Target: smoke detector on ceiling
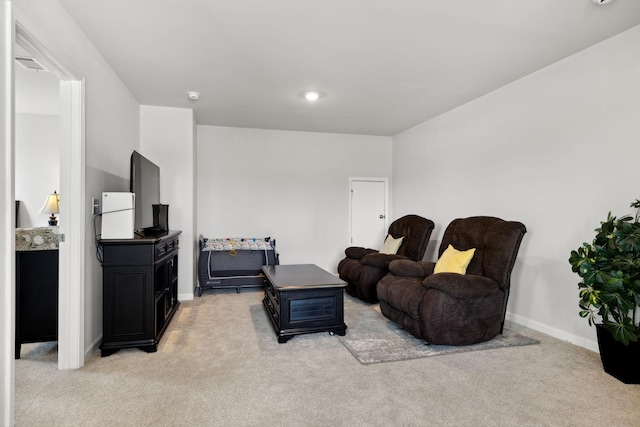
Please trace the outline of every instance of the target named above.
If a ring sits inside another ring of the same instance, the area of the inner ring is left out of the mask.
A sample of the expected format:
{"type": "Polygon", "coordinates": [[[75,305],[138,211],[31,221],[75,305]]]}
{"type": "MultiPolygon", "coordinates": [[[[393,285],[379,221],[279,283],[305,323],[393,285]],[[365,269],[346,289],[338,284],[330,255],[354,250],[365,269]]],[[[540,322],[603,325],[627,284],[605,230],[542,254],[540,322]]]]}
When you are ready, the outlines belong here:
{"type": "Polygon", "coordinates": [[[35,59],[31,57],[19,56],[15,57],[16,62],[26,69],[32,71],[48,71],[44,66],[35,59]]]}
{"type": "Polygon", "coordinates": [[[593,2],[599,5],[603,5],[609,3],[614,0],[593,0],[593,2]]]}

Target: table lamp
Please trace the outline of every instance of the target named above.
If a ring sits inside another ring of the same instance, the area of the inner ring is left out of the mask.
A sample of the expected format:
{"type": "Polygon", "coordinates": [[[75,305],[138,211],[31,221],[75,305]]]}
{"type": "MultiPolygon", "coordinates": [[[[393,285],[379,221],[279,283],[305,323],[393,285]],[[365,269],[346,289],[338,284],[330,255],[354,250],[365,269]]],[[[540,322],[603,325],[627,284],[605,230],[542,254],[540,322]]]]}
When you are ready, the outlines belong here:
{"type": "Polygon", "coordinates": [[[51,214],[48,222],[49,226],[56,226],[58,221],[54,214],[59,214],[59,195],[55,190],[54,193],[50,194],[47,196],[44,204],[39,212],[46,214],[51,214]]]}

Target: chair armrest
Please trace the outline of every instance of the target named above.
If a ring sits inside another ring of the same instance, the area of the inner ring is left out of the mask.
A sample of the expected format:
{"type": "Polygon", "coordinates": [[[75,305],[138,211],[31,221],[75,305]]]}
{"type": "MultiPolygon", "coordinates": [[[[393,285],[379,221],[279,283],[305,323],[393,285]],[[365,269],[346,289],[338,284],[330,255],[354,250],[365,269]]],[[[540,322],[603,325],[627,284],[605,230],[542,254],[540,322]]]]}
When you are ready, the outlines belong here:
{"type": "Polygon", "coordinates": [[[498,283],[492,279],[487,277],[474,275],[463,275],[455,273],[439,273],[428,276],[423,282],[423,286],[427,289],[436,289],[453,297],[465,299],[470,298],[476,298],[488,296],[496,293],[499,289],[498,283]]]}
{"type": "Polygon", "coordinates": [[[360,259],[364,257],[366,255],[370,253],[376,253],[378,252],[376,250],[362,247],[349,247],[345,249],[345,255],[349,258],[356,259],[360,259]]]}
{"type": "Polygon", "coordinates": [[[383,269],[388,268],[390,262],[394,260],[401,259],[408,260],[408,257],[402,255],[390,254],[382,254],[377,252],[375,253],[370,253],[361,258],[361,264],[371,266],[383,269]]]}
{"type": "Polygon", "coordinates": [[[435,263],[420,261],[417,262],[409,259],[400,259],[398,260],[393,260],[389,265],[389,270],[394,276],[401,277],[417,278],[422,279],[432,274],[435,263]]]}

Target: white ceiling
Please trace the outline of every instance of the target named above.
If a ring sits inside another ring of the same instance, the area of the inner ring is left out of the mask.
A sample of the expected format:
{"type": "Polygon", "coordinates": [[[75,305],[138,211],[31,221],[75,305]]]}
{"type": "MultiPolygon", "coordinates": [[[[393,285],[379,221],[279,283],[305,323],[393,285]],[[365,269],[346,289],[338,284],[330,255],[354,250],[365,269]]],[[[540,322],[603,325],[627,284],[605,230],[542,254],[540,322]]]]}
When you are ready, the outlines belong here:
{"type": "Polygon", "coordinates": [[[463,104],[640,23],[640,0],[616,0],[602,7],[589,0],[270,0],[112,0],[106,1],[60,0],[141,104],[195,109],[197,124],[391,136],[463,104]],[[297,95],[306,89],[322,90],[328,95],[312,105],[297,95]],[[202,97],[196,103],[187,99],[186,91],[199,91],[202,97]]]}

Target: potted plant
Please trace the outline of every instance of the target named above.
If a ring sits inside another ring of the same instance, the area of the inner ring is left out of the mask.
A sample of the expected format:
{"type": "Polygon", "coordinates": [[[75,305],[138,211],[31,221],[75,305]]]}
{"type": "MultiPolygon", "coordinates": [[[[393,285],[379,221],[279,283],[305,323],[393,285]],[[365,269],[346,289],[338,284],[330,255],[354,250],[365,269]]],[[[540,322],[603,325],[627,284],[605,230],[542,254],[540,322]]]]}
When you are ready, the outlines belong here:
{"type": "Polygon", "coordinates": [[[576,250],[572,251],[569,260],[573,271],[581,277],[582,281],[577,284],[580,290],[579,296],[580,316],[587,319],[591,326],[596,325],[600,354],[605,371],[626,383],[640,383],[640,312],[640,199],[630,205],[637,209],[635,217],[630,215],[618,218],[608,214],[607,220],[601,223],[591,244],[585,243],[576,250]]]}

